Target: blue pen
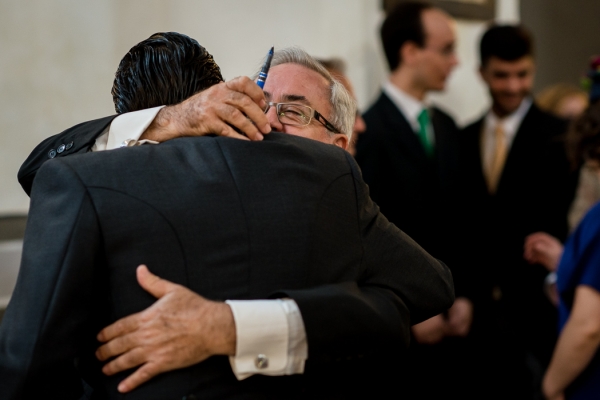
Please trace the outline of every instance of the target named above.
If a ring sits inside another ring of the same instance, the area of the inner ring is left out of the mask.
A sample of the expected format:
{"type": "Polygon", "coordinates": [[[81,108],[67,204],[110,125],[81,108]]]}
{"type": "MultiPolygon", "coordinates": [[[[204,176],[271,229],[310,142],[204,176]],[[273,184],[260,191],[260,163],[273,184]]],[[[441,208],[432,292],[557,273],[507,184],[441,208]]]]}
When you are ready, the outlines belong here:
{"type": "Polygon", "coordinates": [[[271,47],[271,48],[267,56],[267,58],[258,76],[257,82],[258,86],[262,89],[264,89],[264,85],[267,78],[270,67],[274,53],[274,47],[271,47]]]}

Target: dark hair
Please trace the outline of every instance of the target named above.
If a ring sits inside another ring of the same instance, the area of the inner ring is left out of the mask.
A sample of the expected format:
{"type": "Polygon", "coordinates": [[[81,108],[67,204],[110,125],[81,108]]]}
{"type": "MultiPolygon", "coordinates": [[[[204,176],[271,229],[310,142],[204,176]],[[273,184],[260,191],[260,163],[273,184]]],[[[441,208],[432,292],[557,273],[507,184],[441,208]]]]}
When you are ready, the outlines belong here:
{"type": "Polygon", "coordinates": [[[492,25],[484,34],[480,43],[480,57],[481,65],[485,66],[489,59],[493,56],[505,61],[514,61],[529,55],[534,56],[532,35],[521,25],[492,25]]]}
{"type": "Polygon", "coordinates": [[[600,98],[590,105],[577,120],[572,123],[567,134],[567,149],[574,168],[582,165],[585,160],[593,160],[600,161],[600,98]]]}
{"type": "Polygon", "coordinates": [[[196,93],[223,81],[219,66],[214,61],[212,56],[195,40],[183,34],[175,32],[156,33],[133,47],[122,59],[116,72],[112,90],[113,100],[118,114],[163,105],[171,105],[179,103],[196,93]]]}
{"type": "Polygon", "coordinates": [[[401,59],[399,50],[406,42],[411,41],[420,47],[424,47],[425,43],[425,33],[422,21],[422,15],[423,11],[434,7],[431,4],[423,2],[404,2],[395,7],[387,16],[381,27],[380,33],[385,54],[391,71],[395,70],[401,63],[401,59]]]}

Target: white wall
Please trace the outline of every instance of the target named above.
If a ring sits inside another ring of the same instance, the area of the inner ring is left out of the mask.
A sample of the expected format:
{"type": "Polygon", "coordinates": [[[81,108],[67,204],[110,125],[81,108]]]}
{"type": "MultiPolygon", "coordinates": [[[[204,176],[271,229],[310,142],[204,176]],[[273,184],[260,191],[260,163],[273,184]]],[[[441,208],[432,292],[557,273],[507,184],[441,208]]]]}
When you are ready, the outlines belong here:
{"type": "MultiPolygon", "coordinates": [[[[348,73],[355,86],[361,109],[365,108],[375,97],[386,74],[378,37],[378,27],[383,17],[379,0],[306,0],[298,1],[276,0],[52,0],[0,0],[0,215],[28,211],[28,199],[17,183],[16,176],[19,167],[33,148],[45,138],[77,123],[113,113],[110,91],[114,72],[122,56],[136,43],[159,31],[179,31],[195,38],[213,54],[226,78],[254,73],[271,45],[278,47],[299,45],[315,56],[325,57],[340,56],[348,62],[348,73]]],[[[476,44],[484,24],[458,21],[457,27],[459,40],[458,52],[462,63],[450,79],[447,94],[433,96],[434,100],[448,110],[462,123],[480,114],[486,105],[487,96],[474,71],[476,67],[476,44]]],[[[497,0],[499,14],[506,20],[518,19],[518,0],[497,0]]]]}

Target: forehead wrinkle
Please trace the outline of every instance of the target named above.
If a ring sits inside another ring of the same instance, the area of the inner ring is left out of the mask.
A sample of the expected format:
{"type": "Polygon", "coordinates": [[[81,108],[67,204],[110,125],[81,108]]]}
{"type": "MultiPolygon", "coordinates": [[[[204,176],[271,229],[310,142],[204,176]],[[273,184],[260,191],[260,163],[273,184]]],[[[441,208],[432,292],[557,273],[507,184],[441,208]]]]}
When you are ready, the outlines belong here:
{"type": "Polygon", "coordinates": [[[311,104],[305,96],[296,94],[284,94],[282,95],[281,96],[281,100],[285,102],[300,102],[309,105],[311,104]]]}

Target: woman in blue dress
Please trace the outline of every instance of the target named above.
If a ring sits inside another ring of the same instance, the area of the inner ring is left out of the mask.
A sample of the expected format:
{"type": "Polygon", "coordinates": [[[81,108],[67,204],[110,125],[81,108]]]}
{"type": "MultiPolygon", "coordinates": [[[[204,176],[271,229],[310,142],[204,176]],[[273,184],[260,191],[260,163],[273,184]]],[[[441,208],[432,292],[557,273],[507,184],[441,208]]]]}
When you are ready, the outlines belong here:
{"type": "MultiPolygon", "coordinates": [[[[586,215],[580,224],[567,241],[557,272],[557,284],[559,295],[559,315],[560,335],[550,364],[543,381],[543,391],[547,399],[555,400],[564,399],[600,399],[600,215],[600,203],[597,203],[586,215]]],[[[578,138],[575,151],[586,160],[585,167],[594,169],[600,178],[600,57],[592,67],[592,89],[590,95],[591,105],[575,125],[574,131],[578,138]]]]}

